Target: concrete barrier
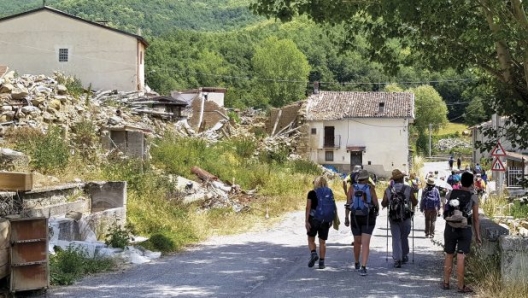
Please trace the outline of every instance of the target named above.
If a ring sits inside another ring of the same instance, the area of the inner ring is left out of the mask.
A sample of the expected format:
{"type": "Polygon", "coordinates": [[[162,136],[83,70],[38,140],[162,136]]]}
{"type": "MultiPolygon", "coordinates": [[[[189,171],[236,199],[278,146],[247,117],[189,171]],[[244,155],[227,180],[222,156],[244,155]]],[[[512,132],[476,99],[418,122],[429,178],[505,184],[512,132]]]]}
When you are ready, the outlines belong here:
{"type": "Polygon", "coordinates": [[[513,283],[528,283],[528,239],[521,236],[513,235],[509,235],[509,230],[483,215],[480,213],[480,226],[482,241],[481,252],[483,257],[498,255],[500,260],[501,280],[504,284],[513,283]]]}
{"type": "Polygon", "coordinates": [[[501,259],[500,257],[501,265],[501,272],[502,282],[506,284],[511,283],[521,283],[525,284],[528,283],[528,239],[521,236],[514,236],[509,235],[505,236],[501,236],[500,239],[501,259]]]}

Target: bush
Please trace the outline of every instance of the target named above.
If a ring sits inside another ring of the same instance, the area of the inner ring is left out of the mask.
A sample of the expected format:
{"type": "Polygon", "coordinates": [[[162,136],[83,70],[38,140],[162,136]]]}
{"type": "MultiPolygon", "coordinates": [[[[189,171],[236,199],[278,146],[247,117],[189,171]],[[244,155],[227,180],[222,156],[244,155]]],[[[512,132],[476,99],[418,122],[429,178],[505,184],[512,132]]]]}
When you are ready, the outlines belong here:
{"type": "Polygon", "coordinates": [[[12,142],[14,142],[15,149],[23,152],[31,157],[31,165],[34,169],[47,174],[60,172],[67,167],[70,155],[68,143],[64,139],[61,128],[54,126],[49,129],[48,133],[44,133],[38,129],[30,128],[16,129],[8,133],[8,139],[12,142]]]}
{"type": "Polygon", "coordinates": [[[106,235],[105,244],[110,246],[114,248],[119,248],[123,249],[130,244],[130,241],[133,240],[130,232],[131,228],[128,226],[122,227],[115,222],[114,222],[108,233],[106,235]]]}
{"type": "Polygon", "coordinates": [[[55,254],[50,256],[50,277],[52,285],[71,285],[74,281],[87,274],[91,274],[99,272],[107,271],[115,267],[115,264],[113,260],[107,258],[103,258],[95,256],[93,258],[89,258],[86,252],[80,248],[76,247],[70,245],[66,250],[56,247],[55,248],[55,254]]]}
{"type": "Polygon", "coordinates": [[[152,247],[153,250],[160,251],[165,253],[167,252],[171,252],[176,250],[176,245],[174,241],[168,236],[165,235],[161,233],[155,233],[149,238],[148,243],[150,244],[149,247],[152,247]]]}

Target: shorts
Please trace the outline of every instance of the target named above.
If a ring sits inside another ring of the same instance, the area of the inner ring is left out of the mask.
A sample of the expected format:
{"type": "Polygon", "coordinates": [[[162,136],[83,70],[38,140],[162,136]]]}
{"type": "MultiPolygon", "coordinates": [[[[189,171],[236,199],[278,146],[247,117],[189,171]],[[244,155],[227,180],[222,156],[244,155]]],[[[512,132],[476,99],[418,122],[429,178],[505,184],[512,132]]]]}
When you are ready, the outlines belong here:
{"type": "Polygon", "coordinates": [[[446,224],[444,232],[444,251],[448,254],[454,254],[455,252],[460,253],[468,254],[470,251],[470,246],[472,239],[472,227],[470,226],[463,228],[453,228],[446,224]]]}
{"type": "Polygon", "coordinates": [[[310,230],[306,234],[310,237],[314,237],[318,234],[319,239],[327,241],[329,232],[330,226],[330,222],[327,222],[323,223],[315,219],[311,216],[309,218],[309,222],[311,226],[310,230]]]}
{"type": "Polygon", "coordinates": [[[353,235],[356,236],[360,236],[363,234],[367,234],[372,235],[376,222],[376,216],[369,216],[368,220],[367,217],[363,216],[359,217],[355,217],[351,214],[351,230],[353,235]],[[372,217],[375,219],[373,220],[372,221],[372,217]]]}

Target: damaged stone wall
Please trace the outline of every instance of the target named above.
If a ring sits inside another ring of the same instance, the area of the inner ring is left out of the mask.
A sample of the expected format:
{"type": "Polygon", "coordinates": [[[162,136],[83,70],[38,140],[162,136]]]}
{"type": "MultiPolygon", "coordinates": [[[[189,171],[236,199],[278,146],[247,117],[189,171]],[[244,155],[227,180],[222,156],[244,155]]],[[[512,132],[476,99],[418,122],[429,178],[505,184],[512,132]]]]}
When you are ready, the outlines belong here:
{"type": "Polygon", "coordinates": [[[205,100],[204,103],[202,121],[200,125],[200,118],[202,102],[199,98],[195,98],[192,102],[190,106],[192,110],[190,118],[188,120],[189,125],[196,130],[200,132],[211,128],[221,121],[226,120],[225,116],[227,116],[227,111],[225,108],[221,107],[214,102],[205,100]]]}

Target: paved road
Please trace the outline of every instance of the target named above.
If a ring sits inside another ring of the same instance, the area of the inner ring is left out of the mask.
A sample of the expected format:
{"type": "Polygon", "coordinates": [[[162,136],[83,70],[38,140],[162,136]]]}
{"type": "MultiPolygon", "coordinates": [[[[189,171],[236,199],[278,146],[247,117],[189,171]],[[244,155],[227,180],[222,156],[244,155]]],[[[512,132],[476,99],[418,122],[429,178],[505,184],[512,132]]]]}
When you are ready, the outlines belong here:
{"type": "MultiPolygon", "coordinates": [[[[329,236],[325,270],[320,270],[307,267],[309,256],[306,240],[303,211],[288,214],[280,224],[264,231],[254,232],[231,236],[215,237],[185,252],[159,259],[152,263],[135,266],[123,272],[99,275],[86,278],[72,286],[51,289],[46,293],[47,297],[251,297],[447,297],[457,295],[456,290],[440,290],[443,262],[443,255],[441,246],[444,220],[438,219],[435,239],[424,239],[424,218],[420,213],[415,217],[414,234],[414,254],[410,255],[411,262],[399,269],[392,268],[392,260],[387,258],[387,243],[386,212],[381,211],[371,243],[371,252],[367,277],[362,277],[353,269],[352,238],[351,231],[342,224],[338,231],[332,229],[329,236]]],[[[344,215],[343,204],[339,203],[340,215],[344,215]]],[[[391,242],[389,233],[389,255],[391,242]]],[[[455,284],[454,277],[451,283],[455,284]]]]}

